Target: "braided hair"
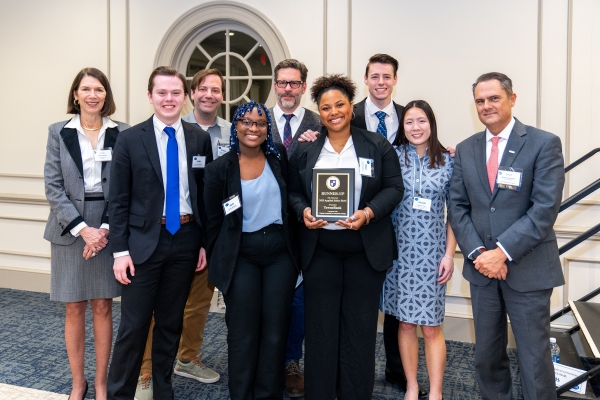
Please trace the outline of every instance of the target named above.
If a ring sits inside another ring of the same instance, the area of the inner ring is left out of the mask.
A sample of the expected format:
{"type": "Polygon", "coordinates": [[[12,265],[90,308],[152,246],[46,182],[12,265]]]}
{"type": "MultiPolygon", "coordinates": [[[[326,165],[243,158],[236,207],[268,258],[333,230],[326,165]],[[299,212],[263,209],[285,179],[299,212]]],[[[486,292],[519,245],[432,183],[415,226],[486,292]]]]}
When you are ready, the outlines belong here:
{"type": "Polygon", "coordinates": [[[250,102],[239,106],[232,119],[230,139],[230,148],[235,149],[238,154],[240,153],[239,142],[237,135],[237,121],[243,117],[246,113],[251,112],[255,107],[257,110],[259,115],[263,116],[263,111],[267,118],[268,125],[267,132],[267,136],[261,147],[266,155],[273,154],[281,161],[281,156],[273,141],[272,130],[272,119],[267,107],[263,104],[253,100],[250,102]]]}

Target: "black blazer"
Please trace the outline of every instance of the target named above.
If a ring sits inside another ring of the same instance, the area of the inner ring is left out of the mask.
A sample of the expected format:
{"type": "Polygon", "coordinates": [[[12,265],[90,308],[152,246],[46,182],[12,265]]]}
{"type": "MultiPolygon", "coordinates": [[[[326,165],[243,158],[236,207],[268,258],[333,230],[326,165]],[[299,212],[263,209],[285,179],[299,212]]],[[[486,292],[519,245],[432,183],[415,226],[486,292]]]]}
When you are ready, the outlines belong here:
{"type": "MultiPolygon", "coordinates": [[[[362,186],[358,209],[369,207],[373,210],[374,216],[368,225],[364,225],[359,229],[369,262],[376,271],[384,271],[391,267],[398,254],[397,245],[390,214],[403,198],[404,186],[397,154],[390,143],[381,135],[351,126],[351,133],[357,157],[374,159],[374,177],[362,177],[362,186]]],[[[311,207],[313,170],[325,142],[327,131],[325,127],[314,142],[302,142],[290,160],[290,173],[289,196],[290,208],[297,214],[301,265],[303,270],[307,268],[312,258],[318,239],[318,230],[308,230],[304,224],[302,213],[305,207],[311,207]]]]}
{"type": "MultiPolygon", "coordinates": [[[[111,172],[109,203],[111,253],[129,250],[134,264],[140,264],[147,260],[155,250],[159,239],[164,206],[165,194],[160,162],[152,117],[151,118],[119,134],[113,155],[111,172]]],[[[213,158],[210,137],[208,133],[189,123],[182,121],[186,145],[190,199],[196,223],[202,226],[201,221],[205,220],[203,200],[203,187],[204,169],[192,169],[192,158],[197,155],[206,156],[206,164],[210,163],[213,158]]]]}
{"type": "MultiPolygon", "coordinates": [[[[360,102],[354,105],[354,113],[353,117],[351,121],[351,125],[363,129],[367,129],[365,117],[366,102],[366,98],[360,102]]],[[[393,103],[399,120],[400,120],[404,107],[394,102],[393,103]]]]}
{"type": "MultiPolygon", "coordinates": [[[[232,150],[228,153],[220,157],[206,168],[205,185],[204,195],[207,221],[206,227],[207,257],[209,264],[208,280],[226,294],[234,271],[238,256],[242,233],[243,211],[243,196],[241,183],[239,159],[236,151],[232,150]],[[222,206],[222,201],[235,194],[239,194],[242,207],[225,216],[222,206]]],[[[288,164],[284,145],[276,143],[282,159],[278,160],[274,154],[267,155],[267,161],[280,187],[282,210],[283,230],[290,255],[295,265],[298,256],[293,237],[294,230],[290,227],[290,223],[295,223],[288,216],[287,190],[288,164]]]]}

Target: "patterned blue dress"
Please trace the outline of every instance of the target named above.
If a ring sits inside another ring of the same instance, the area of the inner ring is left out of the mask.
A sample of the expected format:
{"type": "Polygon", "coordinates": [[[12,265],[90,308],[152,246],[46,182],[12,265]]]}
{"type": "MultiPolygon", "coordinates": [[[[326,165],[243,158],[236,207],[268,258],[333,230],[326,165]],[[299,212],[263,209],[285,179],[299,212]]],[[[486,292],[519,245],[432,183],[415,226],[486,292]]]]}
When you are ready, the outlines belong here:
{"type": "Polygon", "coordinates": [[[443,323],[445,312],[445,299],[446,285],[437,283],[439,265],[445,253],[446,241],[445,208],[447,201],[454,160],[447,153],[443,153],[445,165],[434,169],[430,169],[428,151],[420,160],[416,152],[416,148],[409,144],[406,153],[403,145],[396,148],[401,166],[405,190],[403,199],[391,215],[398,245],[399,255],[392,268],[388,271],[381,295],[380,308],[384,313],[396,316],[400,321],[427,326],[437,326],[443,323]],[[413,198],[419,194],[428,199],[432,200],[430,212],[413,209],[413,198]]]}

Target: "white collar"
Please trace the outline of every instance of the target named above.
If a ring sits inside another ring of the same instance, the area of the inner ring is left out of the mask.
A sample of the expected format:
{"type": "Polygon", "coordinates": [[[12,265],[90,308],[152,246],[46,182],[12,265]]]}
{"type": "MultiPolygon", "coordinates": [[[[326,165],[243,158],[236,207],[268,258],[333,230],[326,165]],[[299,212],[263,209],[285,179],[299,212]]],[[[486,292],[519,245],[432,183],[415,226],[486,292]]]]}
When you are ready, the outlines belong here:
{"type": "MultiPolygon", "coordinates": [[[[63,127],[67,128],[76,129],[82,131],[83,131],[83,129],[81,125],[80,115],[79,114],[75,114],[71,120],[63,127]]],[[[119,126],[118,125],[108,117],[102,117],[102,124],[103,124],[101,129],[102,131],[108,128],[111,128],[119,126]]]]}
{"type": "Polygon", "coordinates": [[[509,137],[512,131],[515,124],[515,119],[516,118],[512,117],[510,122],[509,123],[498,135],[493,135],[486,127],[486,142],[491,140],[491,138],[495,137],[499,137],[503,139],[508,140],[509,137]]]}
{"type": "MultiPolygon", "coordinates": [[[[163,132],[165,127],[170,125],[163,123],[154,113],[153,118],[153,122],[154,126],[159,132],[163,132]]],[[[180,130],[181,126],[181,118],[178,118],[176,122],[170,126],[174,128],[177,133],[180,130]]]]}
{"type": "Polygon", "coordinates": [[[395,109],[394,106],[393,101],[390,100],[390,102],[387,106],[380,110],[375,104],[371,101],[370,96],[368,96],[365,103],[369,115],[375,115],[376,112],[381,111],[385,112],[388,116],[389,116],[393,115],[395,109]]]}
{"type": "MultiPolygon", "coordinates": [[[[275,119],[275,121],[279,121],[283,116],[285,114],[289,114],[287,113],[286,113],[280,108],[278,104],[276,104],[273,109],[273,115],[275,119]]],[[[292,114],[296,117],[299,122],[303,117],[305,113],[305,109],[301,106],[298,106],[294,111],[292,114]]]]}

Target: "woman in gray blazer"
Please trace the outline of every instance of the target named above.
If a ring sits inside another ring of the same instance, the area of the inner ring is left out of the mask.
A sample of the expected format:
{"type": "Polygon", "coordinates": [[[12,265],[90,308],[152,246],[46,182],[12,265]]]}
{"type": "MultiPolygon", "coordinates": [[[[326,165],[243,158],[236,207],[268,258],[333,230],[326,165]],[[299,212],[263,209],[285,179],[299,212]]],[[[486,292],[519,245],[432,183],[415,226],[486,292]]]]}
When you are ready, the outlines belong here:
{"type": "Polygon", "coordinates": [[[83,399],[89,389],[84,374],[85,311],[89,300],[92,308],[96,351],[96,366],[95,389],[96,399],[106,399],[107,370],[112,340],[112,298],[120,296],[120,288],[112,271],[112,258],[106,247],[108,243],[109,227],[107,204],[112,149],[118,133],[130,126],[107,118],[116,111],[110,85],[106,76],[96,68],[85,68],[76,75],[69,92],[67,112],[75,115],[72,119],[50,125],[44,171],[45,191],[51,210],[43,237],[51,243],[51,283],[50,300],[66,302],[65,340],[73,379],[71,395],[73,399],[83,399]]]}

